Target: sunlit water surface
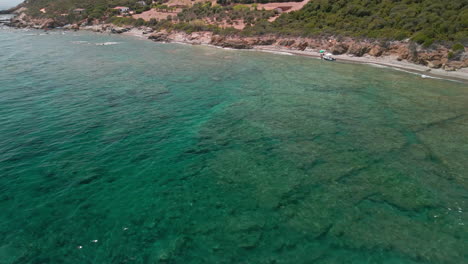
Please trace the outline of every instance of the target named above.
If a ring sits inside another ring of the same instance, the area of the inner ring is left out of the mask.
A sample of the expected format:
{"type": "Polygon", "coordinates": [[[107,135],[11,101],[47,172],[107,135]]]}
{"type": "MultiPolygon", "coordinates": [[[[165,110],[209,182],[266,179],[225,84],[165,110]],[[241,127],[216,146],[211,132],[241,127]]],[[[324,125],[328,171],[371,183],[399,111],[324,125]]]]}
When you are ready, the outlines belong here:
{"type": "Polygon", "coordinates": [[[426,79],[408,73],[362,65],[323,62],[310,58],[172,44],[158,44],[140,39],[87,33],[24,31],[1,29],[0,35],[0,264],[41,263],[414,263],[468,263],[468,88],[466,84],[442,80],[426,79]]]}

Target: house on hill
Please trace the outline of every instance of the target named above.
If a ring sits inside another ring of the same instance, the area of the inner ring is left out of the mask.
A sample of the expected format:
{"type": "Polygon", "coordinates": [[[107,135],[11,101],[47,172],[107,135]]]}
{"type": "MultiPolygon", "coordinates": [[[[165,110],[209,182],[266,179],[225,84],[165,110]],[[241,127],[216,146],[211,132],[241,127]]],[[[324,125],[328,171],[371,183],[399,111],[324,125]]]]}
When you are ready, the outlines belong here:
{"type": "Polygon", "coordinates": [[[113,8],[114,10],[118,10],[121,14],[127,13],[131,10],[130,9],[129,7],[122,6],[118,6],[113,8]]]}
{"type": "Polygon", "coordinates": [[[136,4],[142,6],[146,6],[147,5],[145,1],[139,1],[137,2],[136,3],[136,4]]]}

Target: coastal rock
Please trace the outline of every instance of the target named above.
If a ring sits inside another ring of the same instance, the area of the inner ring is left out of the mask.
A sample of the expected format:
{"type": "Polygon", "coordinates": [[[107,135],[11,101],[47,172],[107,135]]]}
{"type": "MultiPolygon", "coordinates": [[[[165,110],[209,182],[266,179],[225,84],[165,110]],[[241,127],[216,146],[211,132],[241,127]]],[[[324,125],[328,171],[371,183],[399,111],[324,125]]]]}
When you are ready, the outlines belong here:
{"type": "Polygon", "coordinates": [[[168,34],[163,32],[157,32],[152,34],[147,38],[156,42],[165,42],[169,41],[168,34]]]}
{"type": "Polygon", "coordinates": [[[369,55],[376,57],[380,57],[383,53],[385,51],[384,48],[383,49],[380,45],[376,45],[372,47],[369,52],[369,55]]]}
{"type": "Polygon", "coordinates": [[[55,20],[53,19],[49,19],[45,20],[40,26],[40,29],[50,29],[55,28],[57,24],[55,20]]]}
{"type": "Polygon", "coordinates": [[[302,51],[303,51],[308,47],[308,43],[306,42],[301,42],[295,47],[298,49],[302,51]]]}
{"type": "Polygon", "coordinates": [[[445,70],[451,71],[466,67],[468,66],[468,61],[450,61],[444,66],[448,69],[445,70]]]}
{"type": "Polygon", "coordinates": [[[111,33],[116,34],[121,34],[125,32],[127,32],[131,30],[131,28],[111,28],[111,33]]]}
{"type": "Polygon", "coordinates": [[[228,39],[224,37],[217,35],[213,36],[212,35],[211,44],[214,45],[228,48],[241,49],[251,49],[252,45],[247,42],[246,40],[239,38],[234,38],[228,39]]]}
{"type": "Polygon", "coordinates": [[[448,65],[444,65],[443,68],[445,71],[456,71],[456,68],[454,66],[448,65]]]}
{"type": "Polygon", "coordinates": [[[332,54],[336,55],[340,55],[346,53],[348,50],[349,46],[343,43],[339,43],[333,46],[332,46],[330,50],[331,50],[332,54]]]}
{"type": "Polygon", "coordinates": [[[369,46],[358,43],[354,43],[349,47],[348,52],[348,53],[354,55],[358,57],[362,57],[365,54],[370,50],[369,46]]]}
{"type": "Polygon", "coordinates": [[[208,44],[211,42],[212,36],[212,32],[211,32],[205,31],[207,32],[194,32],[189,35],[188,35],[181,33],[177,33],[175,37],[170,37],[176,41],[188,42],[189,43],[198,45],[201,44],[208,44]]]}
{"type": "Polygon", "coordinates": [[[255,45],[273,45],[276,41],[276,39],[272,38],[262,39],[264,38],[256,38],[253,42],[252,44],[255,45]]]}
{"type": "Polygon", "coordinates": [[[147,30],[142,32],[143,35],[150,34],[154,32],[154,30],[147,30]]]}
{"type": "Polygon", "coordinates": [[[437,69],[442,67],[443,63],[439,60],[435,60],[433,61],[427,61],[427,65],[430,69],[431,68],[437,69]]]}
{"type": "Polygon", "coordinates": [[[225,38],[221,36],[217,35],[213,35],[211,39],[211,42],[210,43],[214,45],[218,45],[225,40],[225,38]]]}
{"type": "Polygon", "coordinates": [[[79,25],[77,24],[68,24],[64,26],[63,29],[68,30],[74,30],[76,31],[80,29],[79,25]]]}
{"type": "Polygon", "coordinates": [[[248,43],[241,39],[231,39],[223,41],[220,46],[228,48],[241,49],[251,49],[252,47],[252,46],[248,44],[248,43]]]}
{"type": "Polygon", "coordinates": [[[285,39],[286,40],[282,40],[278,42],[279,45],[288,47],[293,45],[294,43],[295,45],[295,40],[285,39]]]}

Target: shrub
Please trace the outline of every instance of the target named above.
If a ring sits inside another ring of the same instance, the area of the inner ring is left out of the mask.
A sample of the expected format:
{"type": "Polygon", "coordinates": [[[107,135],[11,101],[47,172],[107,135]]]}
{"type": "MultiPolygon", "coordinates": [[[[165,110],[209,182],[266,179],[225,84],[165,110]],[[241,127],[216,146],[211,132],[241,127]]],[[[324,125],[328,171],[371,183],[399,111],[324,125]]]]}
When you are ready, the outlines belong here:
{"type": "Polygon", "coordinates": [[[434,39],[430,38],[428,39],[426,39],[423,44],[423,47],[427,48],[431,46],[434,42],[434,39]]]}
{"type": "Polygon", "coordinates": [[[395,40],[399,40],[400,41],[405,39],[409,37],[407,33],[403,31],[400,31],[396,32],[393,36],[393,37],[395,40]]]}
{"type": "Polygon", "coordinates": [[[448,59],[450,59],[454,58],[454,54],[451,50],[448,54],[448,59]]]}
{"type": "Polygon", "coordinates": [[[464,47],[461,43],[457,43],[452,46],[452,51],[455,52],[460,51],[464,51],[464,47]]]}
{"type": "Polygon", "coordinates": [[[422,32],[420,32],[416,33],[412,38],[412,42],[413,41],[419,44],[423,44],[424,43],[430,39],[427,35],[422,32]]]}

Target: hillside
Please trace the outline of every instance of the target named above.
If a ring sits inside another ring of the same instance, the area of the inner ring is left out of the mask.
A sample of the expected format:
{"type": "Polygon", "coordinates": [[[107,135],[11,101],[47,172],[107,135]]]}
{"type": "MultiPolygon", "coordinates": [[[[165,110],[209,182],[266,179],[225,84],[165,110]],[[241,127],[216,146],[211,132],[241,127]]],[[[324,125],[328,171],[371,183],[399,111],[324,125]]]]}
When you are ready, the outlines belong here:
{"type": "MultiPolygon", "coordinates": [[[[242,35],[252,35],[273,34],[297,36],[336,35],[380,39],[401,40],[409,38],[427,47],[434,43],[450,43],[461,42],[466,47],[468,43],[468,0],[312,0],[299,11],[277,13],[260,8],[258,3],[277,2],[283,2],[283,0],[218,0],[217,4],[211,4],[195,3],[204,1],[185,1],[192,4],[179,5],[179,11],[171,10],[170,23],[166,23],[158,17],[158,21],[139,21],[138,25],[147,24],[151,26],[166,27],[174,27],[178,29],[191,28],[186,26],[174,26],[174,24],[189,24],[197,20],[198,27],[207,30],[212,30],[217,27],[224,28],[242,29],[242,35]],[[201,26],[205,22],[205,27],[201,26]]],[[[118,6],[128,6],[137,14],[155,8],[167,8],[169,0],[154,1],[146,0],[144,5],[139,4],[137,0],[29,0],[25,5],[28,9],[28,14],[34,17],[51,17],[59,19],[66,23],[71,23],[85,18],[105,21],[115,21],[126,24],[135,24],[136,20],[130,17],[111,20],[118,15],[111,8],[118,6]],[[86,13],[77,16],[71,11],[76,8],[86,8],[86,13]]]]}
{"type": "Polygon", "coordinates": [[[428,46],[434,41],[467,41],[468,35],[468,0],[462,0],[355,0],[313,0],[300,11],[281,16],[272,26],[275,31],[291,34],[312,34],[329,33],[377,38],[385,38],[401,40],[412,36],[417,42],[424,43],[428,46]]]}

